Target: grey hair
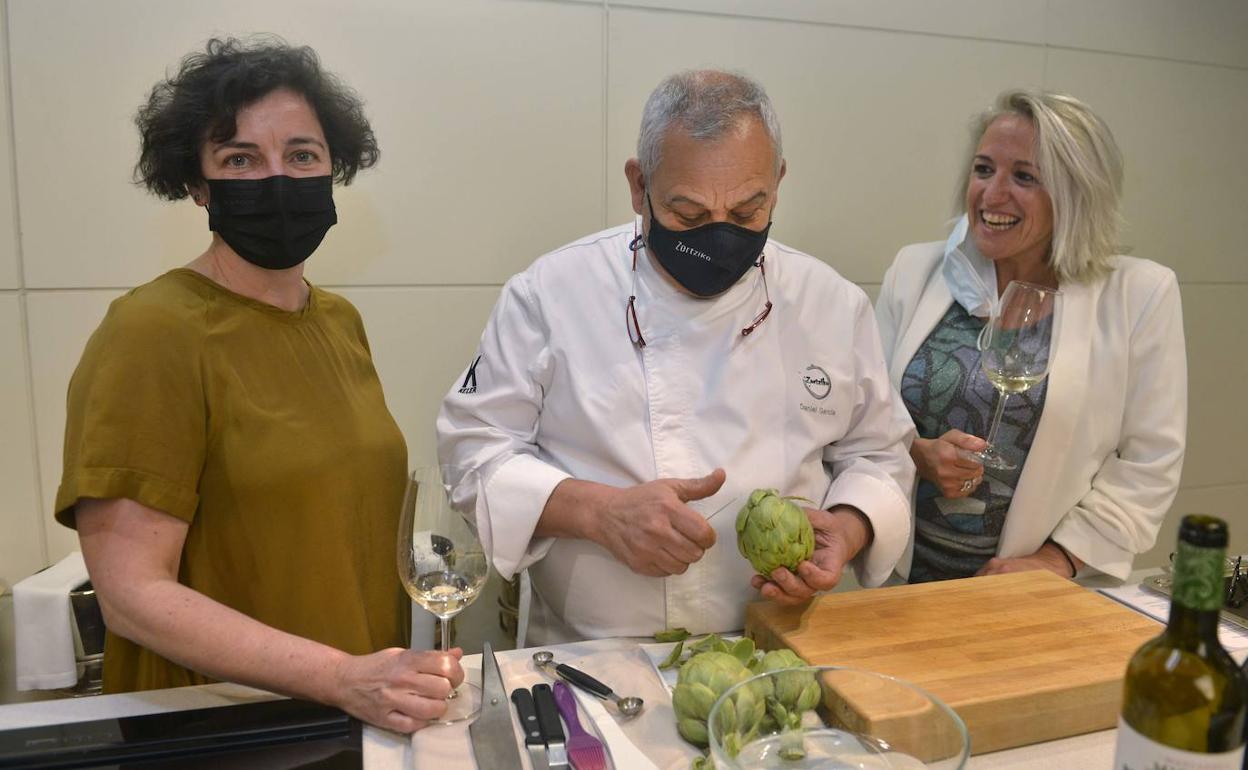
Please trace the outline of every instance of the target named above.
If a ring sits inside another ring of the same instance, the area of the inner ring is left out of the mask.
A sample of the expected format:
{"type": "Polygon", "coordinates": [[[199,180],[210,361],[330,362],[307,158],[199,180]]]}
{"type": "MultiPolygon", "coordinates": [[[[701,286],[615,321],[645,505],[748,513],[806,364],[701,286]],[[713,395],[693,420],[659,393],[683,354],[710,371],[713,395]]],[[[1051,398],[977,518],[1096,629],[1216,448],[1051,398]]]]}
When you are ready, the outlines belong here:
{"type": "Polygon", "coordinates": [[[714,140],[735,129],[743,116],[751,115],[760,119],[772,143],[777,174],[782,161],[782,149],[780,125],[770,99],[762,86],[743,74],[717,70],[690,70],[668,76],[651,92],[643,110],[636,154],[643,174],[648,180],[662,161],[662,144],[668,130],[677,126],[697,140],[714,140]]]}
{"type": "MultiPolygon", "coordinates": [[[[973,122],[971,151],[967,155],[972,157],[986,129],[999,117],[1012,114],[1027,118],[1035,128],[1035,151],[1042,184],[1051,198],[1053,210],[1053,233],[1049,263],[1060,281],[1088,282],[1107,275],[1112,268],[1112,258],[1119,250],[1119,233],[1122,223],[1119,205],[1123,186],[1123,162],[1120,150],[1108,126],[1086,104],[1068,95],[1029,89],[1013,89],[1000,94],[992,108],[980,114],[973,122]]],[[[961,181],[959,209],[965,210],[965,197],[972,164],[967,162],[961,181]]]]}

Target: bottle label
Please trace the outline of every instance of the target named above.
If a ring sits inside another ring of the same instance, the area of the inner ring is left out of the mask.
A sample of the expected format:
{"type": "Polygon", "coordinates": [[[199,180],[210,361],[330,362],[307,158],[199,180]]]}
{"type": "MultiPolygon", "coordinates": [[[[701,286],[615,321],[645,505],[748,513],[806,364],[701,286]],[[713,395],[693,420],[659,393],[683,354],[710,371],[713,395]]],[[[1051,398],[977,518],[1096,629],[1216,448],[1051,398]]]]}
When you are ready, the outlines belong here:
{"type": "Polygon", "coordinates": [[[1172,596],[1175,602],[1190,609],[1200,611],[1218,610],[1222,607],[1225,589],[1224,572],[1224,549],[1199,547],[1180,540],[1177,545],[1175,560],[1172,596]]]}
{"type": "Polygon", "coordinates": [[[1156,742],[1135,730],[1120,717],[1118,723],[1118,735],[1113,770],[1241,770],[1246,751],[1243,746],[1231,751],[1213,754],[1197,753],[1169,747],[1156,742]]]}

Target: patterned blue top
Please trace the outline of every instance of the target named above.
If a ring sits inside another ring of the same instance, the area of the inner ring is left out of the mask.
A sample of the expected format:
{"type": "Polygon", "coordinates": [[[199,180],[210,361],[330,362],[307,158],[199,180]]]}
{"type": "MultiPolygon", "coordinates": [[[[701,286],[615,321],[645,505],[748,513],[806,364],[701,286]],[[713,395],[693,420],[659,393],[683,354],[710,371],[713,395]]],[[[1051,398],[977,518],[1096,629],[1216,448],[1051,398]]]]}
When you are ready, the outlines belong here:
{"type": "MultiPolygon", "coordinates": [[[[973,576],[995,553],[1010,503],[1042,412],[1047,385],[1047,378],[1024,393],[1010,395],[994,442],[1017,467],[1013,470],[985,469],[984,482],[967,497],[947,500],[933,483],[920,478],[915,501],[916,528],[914,556],[909,578],[912,583],[973,576]]],[[[901,396],[916,425],[919,438],[934,439],[953,428],[985,439],[999,394],[981,370],[977,338],[986,321],[969,314],[955,301],[908,363],[900,385],[901,396]]]]}

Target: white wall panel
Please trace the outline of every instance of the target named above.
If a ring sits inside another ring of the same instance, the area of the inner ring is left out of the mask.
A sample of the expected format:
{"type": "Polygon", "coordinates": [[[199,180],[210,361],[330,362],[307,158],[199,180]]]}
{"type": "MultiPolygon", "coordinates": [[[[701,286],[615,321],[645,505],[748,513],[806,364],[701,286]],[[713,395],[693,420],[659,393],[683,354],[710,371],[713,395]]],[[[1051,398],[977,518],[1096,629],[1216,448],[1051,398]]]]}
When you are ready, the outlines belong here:
{"type": "Polygon", "coordinates": [[[1168,563],[1168,557],[1175,549],[1179,527],[1183,514],[1202,513],[1217,516],[1227,521],[1230,529],[1228,554],[1248,554],[1248,528],[1245,524],[1243,513],[1243,501],[1248,498],[1248,483],[1222,486],[1181,489],[1175,501],[1160,528],[1155,546],[1149,551],[1137,557],[1134,564],[1135,569],[1158,567],[1168,563]]]}
{"type": "Polygon", "coordinates": [[[0,289],[16,288],[20,286],[15,188],[11,112],[8,89],[8,35],[4,0],[0,0],[0,289]]]}
{"type": "MultiPolygon", "coordinates": [[[[1248,381],[1248,360],[1245,356],[1244,329],[1248,328],[1248,284],[1232,285],[1185,285],[1181,287],[1188,363],[1189,400],[1188,442],[1182,484],[1197,487],[1248,482],[1248,463],[1239,445],[1242,437],[1248,436],[1248,412],[1244,408],[1243,384],[1248,381]]],[[[1244,516],[1240,528],[1248,532],[1248,516],[1244,516]]]]}
{"type": "Polygon", "coordinates": [[[103,318],[109,303],[123,292],[113,290],[34,292],[27,296],[27,302],[39,465],[41,477],[40,488],[50,561],[55,562],[77,547],[76,533],[53,520],[56,491],[61,477],[67,388],[87,340],[103,318]]]}
{"type": "Polygon", "coordinates": [[[955,185],[967,147],[967,121],[1007,85],[1040,83],[1044,55],[1040,49],[1008,44],[792,23],[621,9],[610,16],[608,201],[613,220],[625,221],[631,212],[622,166],[634,154],[641,109],[650,91],[666,75],[685,68],[711,66],[742,70],[759,80],[769,91],[781,119],[788,173],[781,187],[773,237],[826,260],[852,281],[878,282],[898,250],[910,242],[944,239],[955,185]]]}
{"type": "Polygon", "coordinates": [[[361,311],[374,360],[386,395],[387,404],[407,439],[410,467],[436,462],[434,423],[442,399],[473,359],[486,321],[499,293],[498,287],[471,287],[467,288],[364,288],[339,290],[361,311]]]}
{"type": "Polygon", "coordinates": [[[1053,0],[1047,0],[1047,40],[1051,45],[1242,67],[1248,67],[1248,3],[1240,0],[1053,0]]]}
{"type": "Polygon", "coordinates": [[[1242,231],[1248,191],[1248,155],[1244,151],[1245,128],[1248,124],[1248,71],[1113,55],[1056,50],[1050,51],[1046,84],[1084,99],[1106,120],[1121,145],[1126,165],[1125,210],[1128,226],[1125,241],[1136,254],[1167,264],[1186,282],[1248,282],[1248,253],[1242,231]]]}
{"type": "Polygon", "coordinates": [[[888,0],[884,3],[877,0],[626,0],[619,2],[608,0],[610,8],[638,7],[687,11],[760,18],[821,23],[1032,43],[1043,43],[1044,4],[1029,0],[1008,0],[997,2],[983,2],[979,0],[888,0]]]}
{"type": "Polygon", "coordinates": [[[331,0],[265,2],[233,0],[208,4],[151,0],[114,0],[102,3],[16,0],[11,4],[14,100],[28,285],[39,287],[132,286],[196,256],[207,244],[206,216],[190,204],[166,205],[151,199],[128,182],[138,148],[132,114],[159,77],[213,33],[273,32],[316,48],[327,68],[341,74],[364,97],[382,148],[382,162],[339,196],[341,223],[311,265],[320,283],[452,283],[499,282],[543,251],[602,224],[602,9],[593,5],[505,0],[405,3],[363,0],[349,9],[331,0]],[[108,62],[108,66],[83,66],[84,61],[108,62]]]}
{"type": "Polygon", "coordinates": [[[36,487],[35,444],[31,429],[28,371],[23,344],[20,301],[16,292],[0,292],[0,585],[9,586],[48,565],[42,542],[39,501],[36,487]]]}

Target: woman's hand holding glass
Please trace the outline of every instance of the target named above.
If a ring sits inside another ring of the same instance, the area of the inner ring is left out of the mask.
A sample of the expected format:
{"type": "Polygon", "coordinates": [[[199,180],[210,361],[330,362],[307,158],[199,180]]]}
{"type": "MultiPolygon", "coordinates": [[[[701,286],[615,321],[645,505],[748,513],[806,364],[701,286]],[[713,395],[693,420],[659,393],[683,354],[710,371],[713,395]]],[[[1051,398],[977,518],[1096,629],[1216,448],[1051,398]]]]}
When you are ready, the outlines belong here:
{"type": "Polygon", "coordinates": [[[447,696],[463,683],[464,673],[459,662],[463,652],[457,649],[446,652],[408,650],[392,648],[368,655],[343,657],[336,673],[333,697],[325,699],[363,721],[400,733],[414,732],[431,723],[437,723],[444,719],[447,709],[447,696]]]}
{"type": "Polygon", "coordinates": [[[952,428],[936,439],[915,438],[911,451],[918,475],[936,486],[943,497],[953,499],[971,494],[983,480],[983,467],[977,455],[987,447],[987,442],[983,439],[952,428]]]}

